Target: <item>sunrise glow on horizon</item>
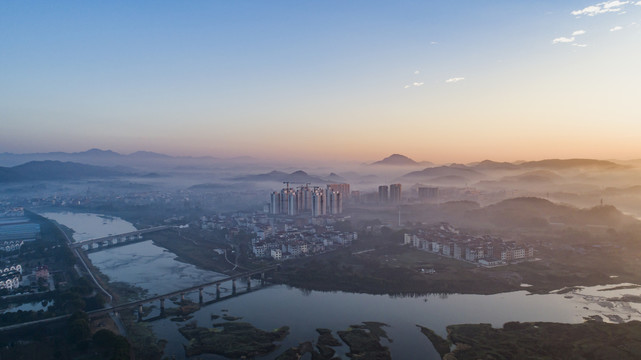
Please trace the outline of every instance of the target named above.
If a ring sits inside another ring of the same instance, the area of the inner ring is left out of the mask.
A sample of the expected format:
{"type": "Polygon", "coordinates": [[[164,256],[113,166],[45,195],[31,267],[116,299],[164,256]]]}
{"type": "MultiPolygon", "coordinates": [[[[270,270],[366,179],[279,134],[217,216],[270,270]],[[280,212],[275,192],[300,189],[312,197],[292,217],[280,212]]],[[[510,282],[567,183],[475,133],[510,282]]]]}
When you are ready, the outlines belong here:
{"type": "Polygon", "coordinates": [[[93,147],[127,153],[143,150],[179,155],[229,157],[338,159],[370,162],[398,152],[419,161],[437,162],[506,161],[557,158],[640,159],[641,95],[641,1],[543,1],[533,2],[494,1],[432,2],[419,1],[231,2],[43,2],[2,2],[0,13],[0,152],[83,151],[93,147]]]}

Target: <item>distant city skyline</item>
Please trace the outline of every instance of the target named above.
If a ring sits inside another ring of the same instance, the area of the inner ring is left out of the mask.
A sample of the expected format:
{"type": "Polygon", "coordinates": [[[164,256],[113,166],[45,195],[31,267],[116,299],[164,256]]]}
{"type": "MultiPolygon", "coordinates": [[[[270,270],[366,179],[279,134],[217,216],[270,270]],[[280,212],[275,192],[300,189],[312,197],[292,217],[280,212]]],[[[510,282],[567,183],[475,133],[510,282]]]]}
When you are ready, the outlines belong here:
{"type": "Polygon", "coordinates": [[[311,158],[319,160],[375,161],[397,152],[418,161],[451,162],[534,160],[548,158],[640,159],[641,107],[637,104],[641,88],[641,1],[556,1],[518,2],[500,0],[489,2],[363,1],[287,2],[107,2],[1,2],[0,12],[0,153],[77,152],[98,148],[126,154],[143,150],[175,155],[227,157],[248,156],[259,158],[311,158]]]}

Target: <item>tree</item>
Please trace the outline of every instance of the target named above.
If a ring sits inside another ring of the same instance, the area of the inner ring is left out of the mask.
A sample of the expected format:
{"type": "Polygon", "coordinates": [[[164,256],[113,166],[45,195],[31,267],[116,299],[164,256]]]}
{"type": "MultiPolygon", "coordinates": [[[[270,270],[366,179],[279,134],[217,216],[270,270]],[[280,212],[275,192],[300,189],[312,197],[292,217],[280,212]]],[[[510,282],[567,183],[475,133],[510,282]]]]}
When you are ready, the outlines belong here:
{"type": "Polygon", "coordinates": [[[110,331],[105,329],[102,329],[95,333],[92,338],[95,345],[102,349],[107,357],[109,357],[113,360],[124,360],[130,358],[130,345],[124,336],[117,335],[110,331]]]}
{"type": "Polygon", "coordinates": [[[89,338],[90,332],[89,321],[86,313],[82,311],[77,311],[73,313],[68,322],[68,339],[71,344],[78,344],[85,340],[89,338]]]}

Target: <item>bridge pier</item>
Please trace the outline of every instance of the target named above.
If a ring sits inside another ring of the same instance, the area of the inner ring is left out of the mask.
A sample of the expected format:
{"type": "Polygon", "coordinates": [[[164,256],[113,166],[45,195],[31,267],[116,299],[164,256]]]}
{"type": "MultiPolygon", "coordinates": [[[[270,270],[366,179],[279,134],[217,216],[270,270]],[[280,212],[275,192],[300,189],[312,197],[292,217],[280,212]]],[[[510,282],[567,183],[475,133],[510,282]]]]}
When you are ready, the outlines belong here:
{"type": "Polygon", "coordinates": [[[236,280],[234,279],[232,279],[232,294],[234,294],[235,296],[236,292],[236,280]]]}
{"type": "Polygon", "coordinates": [[[250,291],[251,289],[251,277],[250,275],[247,279],[247,291],[250,291]]]}
{"type": "Polygon", "coordinates": [[[139,304],[138,309],[138,322],[141,322],[143,319],[143,308],[142,304],[139,304]]]}
{"type": "Polygon", "coordinates": [[[264,285],[265,283],[265,272],[261,272],[260,278],[261,282],[261,285],[264,285]]]}
{"type": "Polygon", "coordinates": [[[163,316],[165,311],[165,306],[164,302],[165,300],[166,299],[162,298],[160,300],[160,315],[163,316]]]}
{"type": "Polygon", "coordinates": [[[181,293],[181,301],[185,301],[185,293],[181,293]]]}
{"type": "Polygon", "coordinates": [[[203,302],[203,288],[199,288],[199,303],[202,304],[203,302]]]}
{"type": "Polygon", "coordinates": [[[216,298],[217,300],[220,299],[220,283],[217,283],[216,286],[216,298]]]}

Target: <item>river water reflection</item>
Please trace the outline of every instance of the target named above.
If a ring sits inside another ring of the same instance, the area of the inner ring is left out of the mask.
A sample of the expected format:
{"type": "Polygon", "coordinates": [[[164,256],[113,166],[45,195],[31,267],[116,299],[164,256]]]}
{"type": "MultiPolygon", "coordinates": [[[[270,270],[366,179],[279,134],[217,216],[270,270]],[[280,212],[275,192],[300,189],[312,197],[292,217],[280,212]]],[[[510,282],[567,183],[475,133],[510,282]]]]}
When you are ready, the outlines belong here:
{"type": "MultiPolygon", "coordinates": [[[[638,304],[606,300],[624,294],[641,295],[641,288],[613,289],[613,285],[577,289],[567,293],[531,295],[526,290],[492,295],[465,295],[461,294],[402,297],[334,292],[311,292],[280,285],[266,287],[225,301],[205,306],[192,315],[199,326],[209,326],[218,320],[212,320],[211,314],[238,316],[264,330],[270,330],[283,325],[290,326],[290,333],[277,351],[262,358],[271,360],[286,349],[305,341],[314,341],[318,338],[315,328],[327,328],[337,331],[365,321],[378,321],[390,325],[386,330],[393,342],[382,341],[383,345],[389,346],[394,359],[441,359],[426,338],[415,325],[427,326],[445,337],[447,325],[465,323],[489,323],[498,327],[509,321],[550,321],[572,323],[582,322],[586,316],[600,315],[605,321],[630,320],[641,320],[641,309],[638,304]]],[[[89,255],[93,264],[114,281],[123,281],[147,289],[150,294],[161,294],[218,278],[223,275],[177,261],[174,254],[155,245],[150,240],[139,243],[103,250],[89,255]]],[[[122,219],[113,218],[105,222],[99,215],[65,213],[64,218],[48,212],[46,215],[73,229],[80,228],[83,237],[90,238],[134,230],[124,226],[122,219]]],[[[150,323],[158,338],[168,340],[164,356],[185,358],[183,346],[189,342],[176,330],[186,322],[175,322],[167,318],[150,323]]],[[[224,359],[214,355],[202,355],[194,358],[211,359],[224,359]]],[[[214,289],[206,289],[206,297],[211,297],[214,289]]],[[[197,292],[187,296],[198,302],[197,292]]],[[[336,353],[343,356],[347,349],[343,348],[336,353]]],[[[154,304],[153,313],[157,313],[158,304],[154,304]]]]}

